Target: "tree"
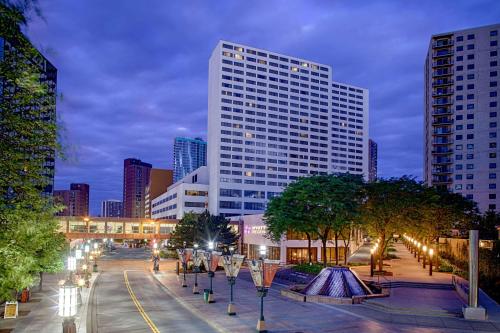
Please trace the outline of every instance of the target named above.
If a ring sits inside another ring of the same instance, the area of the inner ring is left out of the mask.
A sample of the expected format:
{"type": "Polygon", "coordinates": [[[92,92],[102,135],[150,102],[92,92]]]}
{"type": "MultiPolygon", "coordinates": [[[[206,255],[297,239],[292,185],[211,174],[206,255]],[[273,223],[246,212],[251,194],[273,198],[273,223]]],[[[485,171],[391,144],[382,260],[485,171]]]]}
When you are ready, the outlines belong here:
{"type": "Polygon", "coordinates": [[[383,255],[388,244],[395,234],[403,232],[414,218],[415,211],[414,208],[418,202],[418,194],[422,189],[422,185],[413,179],[406,176],[400,178],[380,179],[365,185],[365,191],[366,197],[361,208],[361,212],[362,218],[369,232],[380,239],[380,243],[378,256],[379,260],[379,270],[383,271],[383,255]]]}
{"type": "Polygon", "coordinates": [[[48,66],[38,52],[21,32],[21,27],[28,21],[26,11],[33,8],[32,1],[17,1],[15,6],[9,1],[0,1],[0,34],[6,45],[0,61],[0,149],[1,153],[0,164],[0,299],[15,299],[15,293],[33,284],[34,277],[47,270],[54,270],[63,265],[58,255],[64,243],[64,239],[57,231],[58,225],[52,214],[60,207],[56,206],[51,197],[41,194],[50,182],[47,165],[53,162],[55,152],[60,151],[57,136],[57,125],[55,119],[55,106],[56,94],[52,82],[46,76],[44,66],[48,66]]]}
{"type": "Polygon", "coordinates": [[[271,203],[270,208],[266,212],[266,223],[269,229],[269,234],[275,239],[290,226],[300,232],[309,232],[321,240],[323,265],[327,266],[327,242],[334,237],[335,243],[336,262],[338,265],[338,238],[343,227],[353,219],[359,204],[359,184],[352,175],[317,175],[300,178],[287,186],[281,195],[282,199],[278,199],[276,204],[271,203]],[[302,219],[304,226],[300,226],[300,219],[302,219]]]}
{"type": "Polygon", "coordinates": [[[500,213],[496,213],[495,211],[489,210],[482,215],[477,221],[477,227],[473,229],[479,230],[479,236],[481,239],[492,240],[498,240],[499,236],[499,232],[497,228],[500,227],[500,213]]]}
{"type": "Polygon", "coordinates": [[[192,247],[196,242],[201,247],[206,247],[209,241],[217,242],[220,245],[227,246],[236,246],[239,235],[233,231],[229,223],[230,221],[221,216],[212,215],[207,211],[200,214],[188,213],[180,220],[171,236],[170,243],[172,247],[178,248],[183,247],[183,243],[186,242],[186,247],[192,247]]]}
{"type": "Polygon", "coordinates": [[[281,195],[272,198],[268,204],[264,217],[264,221],[267,227],[267,236],[275,242],[279,242],[284,234],[290,231],[305,234],[308,241],[308,263],[312,263],[311,238],[315,231],[313,221],[310,221],[311,216],[310,207],[306,199],[307,193],[303,188],[301,182],[293,182],[287,186],[281,195]]]}

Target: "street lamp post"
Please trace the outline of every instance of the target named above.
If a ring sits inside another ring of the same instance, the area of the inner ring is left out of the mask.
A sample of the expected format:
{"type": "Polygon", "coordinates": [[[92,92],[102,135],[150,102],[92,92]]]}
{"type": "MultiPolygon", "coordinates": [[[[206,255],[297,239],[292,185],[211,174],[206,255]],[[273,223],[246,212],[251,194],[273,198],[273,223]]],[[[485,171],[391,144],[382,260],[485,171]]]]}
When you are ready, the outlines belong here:
{"type": "Polygon", "coordinates": [[[422,253],[423,261],[423,267],[425,270],[426,266],[426,261],[427,251],[427,247],[425,244],[422,248],[423,255],[422,253]]]}
{"type": "Polygon", "coordinates": [[[374,254],[375,250],[376,249],[372,248],[370,250],[370,276],[373,277],[374,275],[374,254]]]}
{"type": "Polygon", "coordinates": [[[157,247],[158,247],[157,243],[155,242],[153,245],[153,269],[155,273],[158,273],[159,269],[160,253],[160,252],[157,247]]]}
{"type": "Polygon", "coordinates": [[[179,260],[181,261],[183,270],[183,276],[182,287],[187,287],[186,275],[187,265],[187,264],[190,258],[190,254],[191,252],[186,250],[186,242],[183,242],[183,248],[177,249],[178,257],[179,255],[179,260]]]}
{"type": "Polygon", "coordinates": [[[193,251],[193,258],[192,256],[193,264],[193,269],[195,276],[194,284],[193,289],[193,294],[199,294],[198,283],[197,278],[200,268],[200,266],[202,262],[202,255],[198,249],[199,246],[196,242],[193,246],[194,250],[193,251]]]}
{"type": "Polygon", "coordinates": [[[94,242],[93,244],[94,252],[93,250],[94,261],[93,268],[93,272],[98,272],[97,258],[98,254],[98,246],[99,246],[97,242],[94,242]]]}
{"type": "Polygon", "coordinates": [[[74,317],[77,311],[77,288],[70,280],[66,280],[63,284],[59,286],[59,310],[58,312],[59,316],[63,318],[62,329],[63,327],[63,333],[76,333],[76,326],[74,321],[74,317]]]}
{"type": "Polygon", "coordinates": [[[420,256],[421,244],[419,241],[417,244],[417,262],[420,262],[420,256]]]}
{"type": "Polygon", "coordinates": [[[82,269],[84,270],[85,278],[85,286],[88,288],[90,286],[89,275],[89,260],[90,250],[90,246],[89,244],[85,244],[84,248],[85,258],[85,264],[82,265],[82,269]]]}
{"type": "Polygon", "coordinates": [[[215,301],[213,294],[213,279],[215,275],[215,271],[218,265],[220,258],[222,254],[221,252],[214,251],[215,245],[213,241],[209,241],[208,244],[208,250],[201,253],[203,254],[202,258],[204,265],[208,271],[208,275],[210,283],[210,288],[204,292],[209,294],[205,296],[205,303],[214,303],[215,301]]]}
{"type": "Polygon", "coordinates": [[[244,255],[234,254],[234,247],[230,246],[229,249],[229,255],[225,255],[222,257],[223,261],[223,264],[227,279],[230,286],[230,301],[228,305],[227,314],[230,315],[236,315],[233,299],[233,287],[236,281],[237,276],[240,270],[242,264],[245,257],[244,255]]]}
{"type": "Polygon", "coordinates": [[[275,275],[279,267],[279,260],[273,260],[265,259],[266,254],[267,250],[266,246],[262,245],[259,249],[260,259],[256,260],[247,260],[254,285],[256,286],[260,300],[260,316],[256,328],[258,332],[267,332],[265,325],[264,313],[263,309],[264,303],[264,298],[267,294],[267,292],[271,285],[275,275]]]}
{"type": "Polygon", "coordinates": [[[429,276],[432,276],[433,266],[433,262],[432,260],[434,251],[431,247],[429,250],[429,276]]]}

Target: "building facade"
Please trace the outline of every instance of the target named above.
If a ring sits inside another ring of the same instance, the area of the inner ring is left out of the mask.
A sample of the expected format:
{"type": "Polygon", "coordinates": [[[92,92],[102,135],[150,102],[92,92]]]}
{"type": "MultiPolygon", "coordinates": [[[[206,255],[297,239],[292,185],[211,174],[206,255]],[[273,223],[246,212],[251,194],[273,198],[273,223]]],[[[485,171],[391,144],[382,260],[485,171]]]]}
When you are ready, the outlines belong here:
{"type": "Polygon", "coordinates": [[[378,146],[376,142],[371,139],[369,139],[369,163],[368,181],[372,182],[376,180],[377,179],[377,175],[378,161],[377,162],[378,154],[378,146]]]}
{"type": "Polygon", "coordinates": [[[221,214],[229,216],[263,213],[268,200],[281,192],[288,183],[302,176],[340,172],[347,172],[368,176],[368,90],[332,81],[332,68],[327,65],[229,42],[220,41],[212,53],[209,63],[208,144],[209,192],[209,209],[212,214],[221,214]]]}
{"type": "Polygon", "coordinates": [[[130,158],[124,160],[123,196],[123,217],[144,218],[145,212],[145,197],[146,187],[149,183],[150,177],[151,164],[143,162],[138,159],[130,158]]]}
{"type": "Polygon", "coordinates": [[[105,200],[101,202],[101,217],[120,217],[122,216],[122,212],[123,206],[121,201],[117,200],[105,200]]]}
{"type": "Polygon", "coordinates": [[[196,213],[203,213],[208,207],[208,193],[209,189],[208,180],[208,170],[206,166],[203,166],[187,175],[179,181],[170,186],[166,192],[152,200],[152,219],[182,219],[185,213],[189,212],[196,213]]]}
{"type": "Polygon", "coordinates": [[[499,201],[500,195],[497,177],[500,173],[498,119],[499,71],[499,38],[500,24],[432,35],[425,64],[425,72],[424,177],[427,184],[449,189],[477,202],[481,212],[489,209],[499,211],[500,207],[499,201]]]}
{"type": "Polygon", "coordinates": [[[72,183],[69,190],[55,190],[53,191],[56,202],[57,202],[65,206],[64,210],[56,214],[58,216],[89,216],[89,196],[90,188],[88,184],[78,183],[72,183]]]}
{"type": "Polygon", "coordinates": [[[151,218],[151,206],[152,200],[159,196],[161,194],[167,191],[168,187],[173,184],[173,170],[161,169],[152,168],[150,174],[150,179],[145,192],[145,218],[151,218]]]}
{"type": "Polygon", "coordinates": [[[176,137],[174,141],[174,182],[177,182],[190,173],[202,166],[206,166],[207,162],[207,143],[200,138],[193,138],[195,139],[180,137],[176,137]]]}
{"type": "MultiPolygon", "coordinates": [[[[241,252],[249,259],[258,259],[260,256],[259,251],[259,247],[264,244],[267,248],[267,258],[274,260],[280,260],[281,264],[299,264],[308,262],[308,243],[306,235],[301,233],[291,232],[285,233],[279,242],[274,242],[267,237],[267,228],[263,220],[263,214],[258,214],[239,217],[231,217],[232,222],[238,221],[243,230],[240,240],[242,244],[241,252]]],[[[363,243],[361,230],[353,230],[350,235],[350,241],[345,243],[343,240],[338,240],[339,263],[344,264],[345,254],[348,257],[358,249],[363,243]]],[[[313,262],[322,262],[322,245],[321,241],[317,239],[313,239],[311,243],[311,258],[313,262]]],[[[326,258],[328,263],[335,263],[335,248],[334,241],[327,241],[326,258]]]]}
{"type": "MultiPolygon", "coordinates": [[[[39,104],[43,103],[44,111],[41,116],[44,121],[55,124],[56,120],[57,82],[57,69],[39,52],[30,44],[29,40],[22,35],[18,40],[13,40],[7,36],[0,35],[0,62],[5,62],[10,65],[14,65],[17,62],[24,62],[35,66],[39,72],[38,77],[40,81],[44,86],[48,93],[43,100],[32,100],[29,107],[40,107],[39,104]],[[33,54],[28,56],[21,51],[27,45],[33,49],[33,54]]],[[[51,150],[47,153],[47,148],[41,146],[38,152],[41,156],[45,156],[43,163],[44,186],[41,190],[42,194],[48,196],[53,195],[54,187],[55,157],[55,152],[51,150]]],[[[0,77],[0,99],[4,99],[10,103],[17,98],[13,93],[15,90],[8,80],[3,81],[0,77]]],[[[18,105],[26,105],[27,101],[13,102],[18,105]]],[[[19,133],[12,133],[14,137],[18,137],[19,133]]],[[[1,131],[5,131],[5,128],[0,128],[1,131]]]]}

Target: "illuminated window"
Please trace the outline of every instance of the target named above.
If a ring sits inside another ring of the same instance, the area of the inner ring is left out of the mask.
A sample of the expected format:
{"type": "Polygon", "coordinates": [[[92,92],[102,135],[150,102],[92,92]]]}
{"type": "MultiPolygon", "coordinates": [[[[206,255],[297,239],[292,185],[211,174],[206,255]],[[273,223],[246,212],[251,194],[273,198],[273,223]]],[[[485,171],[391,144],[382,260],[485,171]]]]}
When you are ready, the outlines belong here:
{"type": "Polygon", "coordinates": [[[245,171],[244,175],[245,173],[245,177],[246,176],[250,177],[253,176],[253,172],[249,171],[245,171]]]}
{"type": "Polygon", "coordinates": [[[305,67],[309,67],[309,64],[304,62],[303,63],[302,61],[301,66],[305,67]]]}
{"type": "Polygon", "coordinates": [[[291,70],[294,72],[298,72],[299,71],[297,67],[291,67],[291,70]]]}
{"type": "Polygon", "coordinates": [[[241,47],[234,47],[234,50],[241,52],[242,52],[245,50],[241,47]]]}
{"type": "Polygon", "coordinates": [[[245,57],[239,54],[235,54],[234,57],[236,59],[241,60],[245,59],[243,58],[245,57]]]}

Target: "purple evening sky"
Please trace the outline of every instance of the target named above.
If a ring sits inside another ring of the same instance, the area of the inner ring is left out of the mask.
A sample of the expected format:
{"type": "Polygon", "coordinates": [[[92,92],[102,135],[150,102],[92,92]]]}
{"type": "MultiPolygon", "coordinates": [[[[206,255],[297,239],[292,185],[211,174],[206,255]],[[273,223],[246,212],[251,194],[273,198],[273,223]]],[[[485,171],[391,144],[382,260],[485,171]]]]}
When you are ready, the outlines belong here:
{"type": "Polygon", "coordinates": [[[56,163],[56,188],[67,188],[71,182],[87,182],[91,189],[91,214],[99,215],[99,202],[104,199],[122,199],[123,158],[137,157],[159,168],[172,167],[172,149],[174,136],[206,137],[208,57],[220,38],[332,65],[334,80],[353,84],[370,89],[370,135],[379,145],[379,176],[386,177],[408,174],[422,178],[423,67],[429,39],[432,34],[500,22],[500,0],[450,1],[286,1],[172,1],[88,0],[84,1],[40,0],[45,20],[33,19],[26,33],[58,69],[58,90],[63,96],[57,106],[57,112],[65,127],[64,139],[69,159],[56,163]]]}

